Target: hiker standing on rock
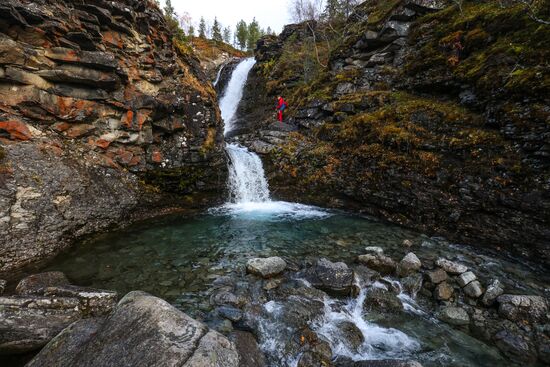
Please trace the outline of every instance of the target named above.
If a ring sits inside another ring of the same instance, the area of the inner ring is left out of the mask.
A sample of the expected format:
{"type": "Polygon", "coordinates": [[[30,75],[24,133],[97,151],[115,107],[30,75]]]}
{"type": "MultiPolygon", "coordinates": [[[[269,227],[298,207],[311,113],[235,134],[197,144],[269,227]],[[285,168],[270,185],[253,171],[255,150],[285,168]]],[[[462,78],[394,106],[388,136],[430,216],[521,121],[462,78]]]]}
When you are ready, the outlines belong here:
{"type": "Polygon", "coordinates": [[[286,109],[287,105],[285,101],[282,97],[283,96],[278,96],[277,101],[278,99],[277,111],[277,115],[278,121],[282,123],[283,121],[283,111],[286,109]]]}

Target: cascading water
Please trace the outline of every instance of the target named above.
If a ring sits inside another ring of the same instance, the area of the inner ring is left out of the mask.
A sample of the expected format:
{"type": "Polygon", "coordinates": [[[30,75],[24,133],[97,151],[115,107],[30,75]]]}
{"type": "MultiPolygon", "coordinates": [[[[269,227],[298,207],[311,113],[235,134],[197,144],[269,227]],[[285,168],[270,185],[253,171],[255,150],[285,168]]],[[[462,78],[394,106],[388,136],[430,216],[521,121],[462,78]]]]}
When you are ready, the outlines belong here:
{"type": "MultiPolygon", "coordinates": [[[[330,216],[328,212],[318,208],[296,203],[291,203],[271,200],[268,185],[260,157],[255,153],[248,150],[247,148],[234,143],[226,143],[226,151],[230,160],[228,185],[230,194],[230,202],[220,209],[228,209],[234,214],[245,215],[251,213],[254,219],[294,219],[330,216]]],[[[254,58],[247,58],[237,65],[230,79],[223,96],[220,100],[219,105],[225,124],[224,132],[225,136],[235,128],[235,120],[237,109],[242,98],[248,75],[255,63],[254,58]]]]}

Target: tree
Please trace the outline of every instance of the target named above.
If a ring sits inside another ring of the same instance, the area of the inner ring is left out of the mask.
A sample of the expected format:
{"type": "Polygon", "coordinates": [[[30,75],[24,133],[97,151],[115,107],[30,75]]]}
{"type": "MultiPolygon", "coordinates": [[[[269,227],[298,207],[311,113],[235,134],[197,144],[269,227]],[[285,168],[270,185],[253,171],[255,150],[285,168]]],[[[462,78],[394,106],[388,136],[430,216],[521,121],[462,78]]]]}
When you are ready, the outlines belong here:
{"type": "Polygon", "coordinates": [[[231,29],[229,27],[225,27],[223,31],[223,40],[225,43],[230,44],[231,42],[231,29]]]}
{"type": "Polygon", "coordinates": [[[254,17],[253,20],[248,26],[247,48],[250,51],[254,50],[256,43],[261,36],[261,33],[259,25],[259,24],[254,17]]]}
{"type": "Polygon", "coordinates": [[[191,24],[188,29],[188,33],[187,33],[189,37],[194,37],[195,35],[195,30],[193,25],[191,24]]]}
{"type": "Polygon", "coordinates": [[[292,0],[291,7],[293,12],[292,19],[297,22],[302,22],[308,20],[318,20],[323,12],[324,8],[323,6],[324,4],[323,0],[292,0]]]}
{"type": "Polygon", "coordinates": [[[243,20],[242,20],[237,23],[235,34],[237,42],[238,45],[241,50],[243,50],[247,47],[248,37],[248,27],[245,21],[243,20]]]}
{"type": "Polygon", "coordinates": [[[214,22],[212,28],[212,37],[214,40],[222,42],[223,41],[223,37],[221,32],[220,25],[217,19],[217,17],[215,17],[214,22]]]}
{"type": "Polygon", "coordinates": [[[269,25],[266,30],[266,34],[269,35],[273,35],[274,33],[274,32],[269,25]]]}
{"type": "Polygon", "coordinates": [[[172,5],[172,4],[171,0],[166,0],[165,6],[163,10],[164,10],[165,17],[175,17],[175,9],[172,5]]]}
{"type": "Polygon", "coordinates": [[[201,17],[199,24],[199,37],[202,38],[206,38],[206,23],[204,17],[201,17]]]}

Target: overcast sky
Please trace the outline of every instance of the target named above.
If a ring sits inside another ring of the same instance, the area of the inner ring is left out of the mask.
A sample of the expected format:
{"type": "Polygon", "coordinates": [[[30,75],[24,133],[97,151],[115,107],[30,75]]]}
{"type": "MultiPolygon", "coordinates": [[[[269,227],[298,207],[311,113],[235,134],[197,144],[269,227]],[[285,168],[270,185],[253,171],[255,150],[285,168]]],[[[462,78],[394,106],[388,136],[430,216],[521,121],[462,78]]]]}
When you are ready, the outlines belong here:
{"type": "MultiPolygon", "coordinates": [[[[211,22],[216,15],[218,19],[224,27],[229,26],[233,32],[238,21],[242,19],[249,23],[255,16],[261,27],[265,29],[269,26],[277,33],[281,31],[284,25],[291,23],[288,8],[289,0],[182,0],[172,0],[172,3],[175,8],[178,15],[188,12],[193,19],[196,28],[201,16],[204,16],[206,20],[211,22]]],[[[163,8],[165,0],[160,0],[161,6],[163,8]]]]}

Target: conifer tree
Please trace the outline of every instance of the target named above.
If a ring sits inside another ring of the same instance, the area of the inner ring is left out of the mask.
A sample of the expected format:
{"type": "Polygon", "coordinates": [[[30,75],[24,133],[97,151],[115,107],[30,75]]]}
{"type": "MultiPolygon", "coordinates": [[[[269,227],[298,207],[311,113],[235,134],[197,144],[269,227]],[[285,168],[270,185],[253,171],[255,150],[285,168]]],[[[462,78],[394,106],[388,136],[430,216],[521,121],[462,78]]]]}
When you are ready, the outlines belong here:
{"type": "Polygon", "coordinates": [[[188,32],[188,36],[190,37],[194,37],[195,35],[195,29],[193,25],[189,25],[188,32]]]}
{"type": "Polygon", "coordinates": [[[223,31],[223,39],[225,43],[230,44],[231,42],[231,29],[229,27],[225,27],[223,31]]]}
{"type": "Polygon", "coordinates": [[[217,19],[217,17],[215,17],[214,22],[212,28],[212,37],[214,40],[222,42],[223,41],[223,37],[221,32],[220,25],[217,19]]]}
{"type": "Polygon", "coordinates": [[[253,20],[248,26],[247,48],[250,51],[254,50],[255,46],[256,48],[256,43],[261,36],[261,33],[259,25],[255,18],[253,18],[253,20]]]}
{"type": "Polygon", "coordinates": [[[206,23],[204,17],[201,17],[199,24],[199,37],[202,38],[206,38],[206,23]]]}
{"type": "Polygon", "coordinates": [[[248,37],[248,27],[245,21],[241,20],[242,21],[239,21],[236,27],[236,31],[235,33],[238,46],[241,50],[243,50],[247,47],[248,37]]]}

